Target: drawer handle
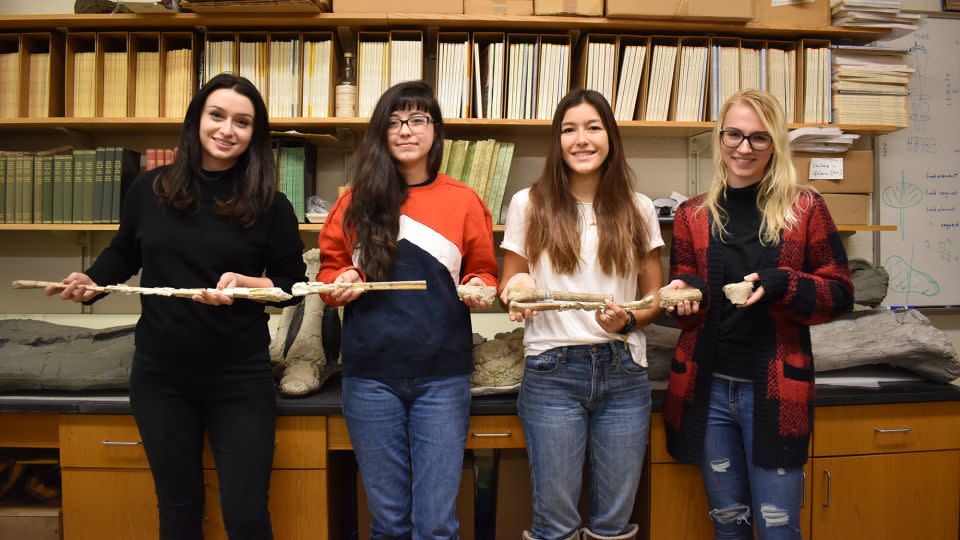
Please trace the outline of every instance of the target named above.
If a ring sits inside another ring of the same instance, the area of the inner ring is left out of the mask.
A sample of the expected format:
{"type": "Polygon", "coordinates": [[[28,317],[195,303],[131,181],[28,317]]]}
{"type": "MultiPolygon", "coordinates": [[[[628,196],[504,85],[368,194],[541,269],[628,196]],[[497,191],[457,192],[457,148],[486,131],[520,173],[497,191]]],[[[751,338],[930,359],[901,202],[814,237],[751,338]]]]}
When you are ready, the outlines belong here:
{"type": "Polygon", "coordinates": [[[113,441],[105,440],[101,442],[103,446],[138,446],[142,445],[142,441],[135,441],[137,442],[129,441],[113,441]]]}
{"type": "Polygon", "coordinates": [[[874,432],[882,434],[897,433],[906,433],[911,432],[911,427],[903,427],[905,428],[893,429],[888,429],[874,428],[874,432]]]}
{"type": "Polygon", "coordinates": [[[482,433],[472,432],[472,436],[479,438],[508,438],[512,436],[512,433],[482,433]]]}
{"type": "Polygon", "coordinates": [[[826,479],[826,500],[823,506],[826,507],[830,507],[832,503],[832,476],[828,470],[824,469],[823,472],[826,479]]]}

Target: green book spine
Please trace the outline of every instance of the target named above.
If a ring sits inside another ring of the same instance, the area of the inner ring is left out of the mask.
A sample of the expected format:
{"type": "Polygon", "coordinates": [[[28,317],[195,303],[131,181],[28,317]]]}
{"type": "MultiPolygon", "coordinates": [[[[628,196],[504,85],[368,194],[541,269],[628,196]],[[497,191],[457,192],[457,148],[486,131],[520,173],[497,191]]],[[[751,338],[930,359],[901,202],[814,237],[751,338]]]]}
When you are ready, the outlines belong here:
{"type": "Polygon", "coordinates": [[[72,223],[82,223],[83,219],[83,204],[84,182],[85,151],[81,150],[74,151],[73,168],[73,194],[72,223]]]}
{"type": "Polygon", "coordinates": [[[460,180],[462,176],[466,154],[466,149],[467,141],[461,140],[455,140],[452,145],[450,158],[447,175],[455,179],[460,180]]]}
{"type": "Polygon", "coordinates": [[[304,173],[305,155],[304,148],[300,146],[297,150],[296,172],[295,181],[297,200],[295,209],[299,222],[305,222],[305,177],[304,173]]]}
{"type": "Polygon", "coordinates": [[[34,196],[34,185],[36,181],[34,177],[34,172],[35,166],[33,157],[24,157],[22,162],[21,175],[21,223],[33,223],[33,218],[34,208],[33,204],[34,196]]]}
{"type": "Polygon", "coordinates": [[[16,157],[6,157],[4,160],[6,164],[5,206],[5,223],[17,223],[16,211],[17,191],[17,178],[18,170],[16,157]]]}
{"type": "Polygon", "coordinates": [[[63,223],[73,223],[73,189],[74,155],[63,155],[63,204],[62,215],[63,223]]]}
{"type": "Polygon", "coordinates": [[[111,212],[114,170],[117,148],[113,147],[106,147],[104,154],[104,170],[100,204],[100,223],[109,223],[111,219],[111,212]]]}
{"type": "Polygon", "coordinates": [[[53,223],[53,156],[44,156],[41,158],[37,158],[40,162],[42,169],[41,201],[40,205],[41,215],[41,222],[48,224],[53,223]]]}
{"type": "Polygon", "coordinates": [[[500,216],[503,203],[505,189],[509,175],[514,149],[514,143],[508,142],[503,145],[506,147],[503,158],[504,162],[500,177],[491,193],[491,199],[494,204],[491,210],[494,223],[501,223],[500,216]]]}
{"type": "Polygon", "coordinates": [[[64,222],[63,216],[64,206],[64,158],[67,156],[57,155],[53,156],[52,203],[52,223],[61,224],[64,222]]]}
{"type": "Polygon", "coordinates": [[[31,218],[33,223],[43,223],[43,160],[40,156],[33,158],[33,183],[32,206],[31,218]]]}
{"type": "Polygon", "coordinates": [[[96,158],[96,151],[89,150],[84,153],[85,160],[83,168],[84,179],[82,211],[82,223],[93,223],[94,199],[94,181],[96,158]]]}
{"type": "MultiPolygon", "coordinates": [[[[492,176],[489,187],[484,197],[484,201],[492,215],[495,205],[493,200],[495,192],[503,170],[505,152],[507,143],[500,143],[493,158],[494,160],[492,176]]],[[[496,225],[499,216],[493,216],[493,221],[496,225]]]]}
{"type": "Polygon", "coordinates": [[[95,152],[94,167],[94,177],[93,175],[91,210],[90,221],[93,223],[102,223],[102,199],[104,166],[104,160],[106,148],[102,147],[98,147],[95,152]]]}
{"type": "Polygon", "coordinates": [[[6,158],[0,157],[0,223],[6,223],[6,166],[7,162],[6,158]]]}
{"type": "Polygon", "coordinates": [[[479,145],[479,142],[470,142],[468,141],[465,161],[461,176],[459,180],[466,185],[470,186],[473,179],[471,175],[473,166],[477,153],[477,149],[479,145]]]}
{"type": "Polygon", "coordinates": [[[449,139],[444,139],[444,144],[443,148],[442,159],[440,168],[438,172],[441,173],[446,174],[447,168],[449,161],[453,141],[449,139]]]}

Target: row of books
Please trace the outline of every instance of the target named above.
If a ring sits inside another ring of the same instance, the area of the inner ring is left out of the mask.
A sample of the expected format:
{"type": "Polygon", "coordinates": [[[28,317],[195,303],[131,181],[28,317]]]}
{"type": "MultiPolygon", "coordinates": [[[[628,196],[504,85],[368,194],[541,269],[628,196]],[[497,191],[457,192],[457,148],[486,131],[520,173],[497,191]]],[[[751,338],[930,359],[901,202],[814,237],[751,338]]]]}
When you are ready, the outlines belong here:
{"type": "Polygon", "coordinates": [[[19,57],[18,53],[0,53],[0,118],[10,118],[19,116],[19,92],[20,74],[19,57]]]}
{"type": "MultiPolygon", "coordinates": [[[[387,34],[376,33],[372,35],[360,34],[359,39],[358,56],[358,116],[369,117],[381,95],[392,85],[412,80],[420,80],[423,76],[423,54],[422,39],[411,39],[407,36],[395,38],[387,34]]],[[[457,85],[469,80],[460,76],[463,70],[454,70],[448,63],[454,58],[453,43],[441,43],[441,54],[438,61],[438,70],[449,69],[438,76],[436,90],[441,106],[442,114],[449,117],[448,110],[461,107],[459,97],[464,95],[466,88],[458,90],[457,85]]]]}
{"type": "Polygon", "coordinates": [[[909,119],[908,87],[915,69],[908,66],[906,58],[910,50],[878,47],[835,46],[833,53],[832,80],[833,102],[833,112],[835,120],[840,123],[893,125],[906,128],[909,119]]]}
{"type": "Polygon", "coordinates": [[[277,164],[277,171],[279,190],[286,195],[292,206],[299,222],[305,222],[305,203],[307,198],[313,194],[315,180],[316,158],[315,146],[298,142],[288,142],[284,141],[274,144],[274,154],[277,164]]]}
{"type": "Polygon", "coordinates": [[[145,152],[146,158],[145,171],[149,171],[155,168],[171,164],[176,156],[177,148],[148,148],[145,152]]]}
{"type": "Polygon", "coordinates": [[[475,190],[490,210],[495,223],[499,222],[503,199],[514,151],[514,143],[497,141],[493,139],[477,141],[445,139],[443,155],[440,172],[458,180],[475,190]]]}
{"type": "Polygon", "coordinates": [[[4,154],[0,159],[0,209],[3,223],[119,223],[121,201],[129,184],[138,174],[140,167],[140,153],[120,147],[99,147],[94,150],[75,150],[70,154],[45,155],[41,156],[4,154]]]}

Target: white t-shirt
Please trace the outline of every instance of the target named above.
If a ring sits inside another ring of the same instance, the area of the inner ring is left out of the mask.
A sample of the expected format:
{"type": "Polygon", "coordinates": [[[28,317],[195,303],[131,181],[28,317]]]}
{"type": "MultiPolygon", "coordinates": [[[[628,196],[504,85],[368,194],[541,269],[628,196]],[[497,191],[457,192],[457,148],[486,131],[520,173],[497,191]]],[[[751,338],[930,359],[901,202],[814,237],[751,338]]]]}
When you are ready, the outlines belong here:
{"type": "MultiPolygon", "coordinates": [[[[559,291],[594,293],[612,293],[614,300],[618,302],[637,300],[637,275],[608,275],[602,271],[598,258],[598,232],[591,203],[578,203],[581,218],[580,265],[570,274],[556,274],[546,252],[542,254],[536,265],[531,265],[529,274],[536,280],[538,288],[559,291]]],[[[623,338],[619,334],[605,332],[596,321],[594,311],[571,310],[567,311],[543,311],[531,320],[526,321],[524,335],[525,355],[535,355],[556,347],[607,342],[623,338]]],[[[529,189],[524,189],[514,194],[508,210],[502,247],[529,260],[524,249],[529,201],[529,189]]],[[[648,244],[650,250],[664,245],[653,203],[646,195],[635,193],[636,204],[647,224],[649,233],[648,244]]],[[[638,329],[629,334],[628,341],[635,363],[647,367],[645,335],[638,329]]]]}

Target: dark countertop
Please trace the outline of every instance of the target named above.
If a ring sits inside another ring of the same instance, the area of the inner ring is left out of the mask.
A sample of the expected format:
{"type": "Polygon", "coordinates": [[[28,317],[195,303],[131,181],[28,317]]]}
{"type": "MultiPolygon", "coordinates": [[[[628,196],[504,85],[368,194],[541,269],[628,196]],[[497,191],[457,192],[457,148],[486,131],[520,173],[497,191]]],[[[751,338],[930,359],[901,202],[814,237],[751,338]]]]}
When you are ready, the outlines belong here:
{"type": "MultiPolygon", "coordinates": [[[[818,383],[816,389],[815,406],[826,406],[949,401],[960,401],[960,386],[917,380],[894,382],[880,382],[876,388],[867,388],[856,386],[840,386],[818,383]]],[[[102,392],[64,393],[39,392],[35,393],[0,393],[0,412],[76,413],[83,414],[130,414],[129,400],[125,391],[106,391],[102,392]]],[[[278,414],[289,416],[341,414],[339,378],[330,379],[319,393],[301,398],[291,398],[278,395],[278,414]]],[[[475,396],[471,405],[471,414],[476,415],[516,415],[516,394],[509,395],[475,396]]],[[[661,411],[664,394],[665,381],[654,381],[652,395],[653,411],[661,411]]]]}

